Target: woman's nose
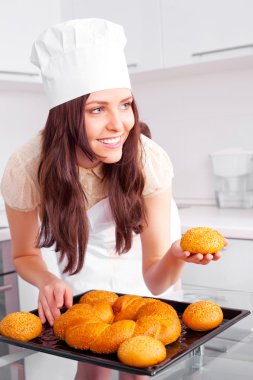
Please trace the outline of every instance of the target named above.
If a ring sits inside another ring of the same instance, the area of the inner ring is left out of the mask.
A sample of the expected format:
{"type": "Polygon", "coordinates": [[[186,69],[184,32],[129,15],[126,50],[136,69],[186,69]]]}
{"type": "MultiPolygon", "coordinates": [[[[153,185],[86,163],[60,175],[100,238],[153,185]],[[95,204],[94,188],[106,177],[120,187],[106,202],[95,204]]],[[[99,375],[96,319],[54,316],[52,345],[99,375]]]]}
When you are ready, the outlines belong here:
{"type": "Polygon", "coordinates": [[[124,127],[123,122],[118,112],[114,112],[112,113],[111,113],[107,123],[107,128],[110,130],[114,130],[119,131],[123,129],[124,127]]]}

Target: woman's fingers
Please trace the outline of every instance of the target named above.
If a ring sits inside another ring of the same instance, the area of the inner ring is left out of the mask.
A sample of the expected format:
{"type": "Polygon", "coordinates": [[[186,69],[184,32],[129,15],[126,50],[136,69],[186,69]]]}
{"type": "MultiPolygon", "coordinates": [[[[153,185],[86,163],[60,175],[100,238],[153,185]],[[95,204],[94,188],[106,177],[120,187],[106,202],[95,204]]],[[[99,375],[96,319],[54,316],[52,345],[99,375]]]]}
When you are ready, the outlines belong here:
{"type": "Polygon", "coordinates": [[[64,292],[65,290],[63,286],[61,285],[57,285],[53,290],[53,294],[56,306],[59,309],[63,307],[64,303],[64,292]]]}
{"type": "Polygon", "coordinates": [[[38,305],[38,314],[40,319],[43,325],[46,321],[46,319],[43,309],[41,302],[39,300],[38,305]]]}
{"type": "Polygon", "coordinates": [[[46,297],[44,296],[43,295],[40,299],[39,303],[41,306],[42,311],[43,309],[43,314],[41,311],[40,313],[45,316],[45,317],[51,326],[53,325],[55,318],[52,312],[46,297]]]}
{"type": "Polygon", "coordinates": [[[220,253],[222,252],[217,252],[213,254],[210,253],[206,254],[195,253],[197,254],[191,254],[189,257],[185,258],[185,261],[189,263],[191,263],[205,265],[209,264],[211,261],[215,261],[219,260],[222,254],[220,253]]]}
{"type": "Polygon", "coordinates": [[[72,306],[73,302],[73,296],[71,288],[66,285],[62,280],[58,280],[46,285],[40,289],[38,307],[39,316],[43,324],[48,319],[49,324],[53,325],[55,319],[59,317],[61,313],[60,310],[64,305],[68,308],[72,306]]]}
{"type": "Polygon", "coordinates": [[[66,288],[64,294],[64,303],[67,308],[70,308],[73,304],[73,293],[71,289],[67,287],[66,288]]]}

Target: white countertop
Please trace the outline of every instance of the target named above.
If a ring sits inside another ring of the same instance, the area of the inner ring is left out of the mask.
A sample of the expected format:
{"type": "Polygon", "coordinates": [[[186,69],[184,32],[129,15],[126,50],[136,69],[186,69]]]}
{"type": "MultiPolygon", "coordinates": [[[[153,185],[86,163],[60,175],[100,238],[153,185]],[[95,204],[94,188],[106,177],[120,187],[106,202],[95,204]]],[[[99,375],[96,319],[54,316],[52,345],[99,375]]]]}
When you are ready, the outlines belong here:
{"type": "Polygon", "coordinates": [[[189,206],[180,207],[179,210],[183,234],[187,230],[193,227],[201,226],[214,228],[220,232],[223,236],[227,238],[244,239],[253,239],[253,208],[247,209],[223,209],[213,206],[189,206]]]}
{"type": "MultiPolygon", "coordinates": [[[[223,209],[213,206],[196,206],[190,205],[179,208],[179,211],[183,233],[190,228],[198,226],[202,226],[211,227],[219,231],[224,236],[228,238],[243,239],[253,239],[253,208],[249,209],[223,209]]],[[[0,241],[2,241],[10,239],[10,234],[6,217],[4,211],[0,209],[0,241]]]]}

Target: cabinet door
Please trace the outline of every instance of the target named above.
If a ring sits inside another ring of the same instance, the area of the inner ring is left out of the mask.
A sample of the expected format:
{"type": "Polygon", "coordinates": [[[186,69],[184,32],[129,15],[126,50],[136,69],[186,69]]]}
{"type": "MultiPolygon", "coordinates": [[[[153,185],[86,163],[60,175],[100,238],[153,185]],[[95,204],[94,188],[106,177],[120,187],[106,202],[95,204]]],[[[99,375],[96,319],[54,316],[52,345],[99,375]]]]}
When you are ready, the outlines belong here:
{"type": "Polygon", "coordinates": [[[207,60],[222,59],[253,53],[253,24],[252,20],[253,8],[253,2],[249,0],[161,0],[162,23],[164,62],[166,67],[188,64],[207,60]]]}
{"type": "Polygon", "coordinates": [[[129,0],[125,2],[117,0],[72,0],[72,16],[67,9],[68,5],[67,1],[63,2],[63,11],[64,18],[87,18],[91,17],[108,19],[110,21],[123,25],[128,40],[125,51],[128,64],[130,71],[134,72],[150,70],[162,67],[161,44],[161,30],[159,0],[129,0]]]}
{"type": "Polygon", "coordinates": [[[252,277],[253,257],[253,240],[249,240],[229,239],[229,243],[228,247],[224,249],[222,257],[218,262],[212,262],[206,266],[190,264],[186,264],[182,279],[184,284],[188,284],[215,288],[253,292],[253,281],[252,277]]]}
{"type": "Polygon", "coordinates": [[[0,45],[1,47],[0,72],[33,73],[39,73],[35,66],[30,63],[30,57],[32,44],[36,37],[45,29],[49,26],[60,21],[60,0],[50,1],[52,0],[35,1],[31,0],[11,0],[7,1],[1,1],[0,8],[0,45]]]}

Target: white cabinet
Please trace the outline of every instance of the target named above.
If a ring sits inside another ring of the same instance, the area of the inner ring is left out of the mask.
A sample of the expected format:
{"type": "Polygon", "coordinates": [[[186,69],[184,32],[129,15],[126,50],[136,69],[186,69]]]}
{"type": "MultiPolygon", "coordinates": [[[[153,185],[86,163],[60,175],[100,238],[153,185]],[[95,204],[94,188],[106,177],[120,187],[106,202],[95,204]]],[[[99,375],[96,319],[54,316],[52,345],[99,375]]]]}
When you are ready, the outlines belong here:
{"type": "Polygon", "coordinates": [[[182,279],[183,284],[189,284],[193,285],[224,289],[253,292],[253,279],[252,275],[253,259],[253,240],[229,239],[229,243],[228,247],[224,249],[222,258],[216,262],[212,262],[206,266],[191,264],[186,264],[182,279]]]}
{"type": "Polygon", "coordinates": [[[253,54],[253,24],[252,20],[253,8],[253,2],[249,0],[161,0],[162,27],[163,43],[164,67],[178,66],[211,60],[216,60],[236,57],[247,54],[253,54]]]}
{"type": "Polygon", "coordinates": [[[72,7],[68,1],[62,1],[62,14],[65,19],[78,18],[87,18],[91,17],[100,18],[104,18],[116,23],[123,25],[128,40],[125,51],[130,72],[138,72],[162,68],[162,52],[161,47],[162,39],[161,34],[160,11],[160,5],[159,0],[129,0],[125,2],[114,0],[108,0],[104,1],[98,0],[72,0],[72,7]]]}
{"type": "Polygon", "coordinates": [[[36,67],[30,63],[30,56],[32,44],[35,38],[45,29],[49,26],[60,21],[61,13],[60,0],[50,1],[52,0],[35,1],[31,0],[8,0],[0,2],[0,44],[1,48],[0,59],[0,75],[11,74],[18,76],[23,75],[26,73],[32,74],[39,73],[36,67]]]}

